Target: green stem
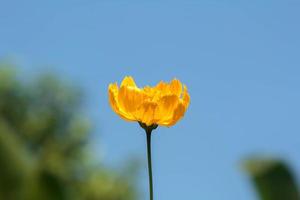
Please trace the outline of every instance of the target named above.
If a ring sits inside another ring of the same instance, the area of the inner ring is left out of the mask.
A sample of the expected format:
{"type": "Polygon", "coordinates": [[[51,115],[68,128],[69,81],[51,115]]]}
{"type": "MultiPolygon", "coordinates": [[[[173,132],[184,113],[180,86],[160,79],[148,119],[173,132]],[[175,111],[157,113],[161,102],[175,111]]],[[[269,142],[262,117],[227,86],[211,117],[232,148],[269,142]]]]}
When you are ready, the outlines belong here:
{"type": "Polygon", "coordinates": [[[153,131],[146,131],[147,139],[147,149],[148,165],[149,181],[149,188],[150,196],[150,200],[153,200],[153,184],[152,173],[152,169],[151,152],[151,132],[153,131]]]}

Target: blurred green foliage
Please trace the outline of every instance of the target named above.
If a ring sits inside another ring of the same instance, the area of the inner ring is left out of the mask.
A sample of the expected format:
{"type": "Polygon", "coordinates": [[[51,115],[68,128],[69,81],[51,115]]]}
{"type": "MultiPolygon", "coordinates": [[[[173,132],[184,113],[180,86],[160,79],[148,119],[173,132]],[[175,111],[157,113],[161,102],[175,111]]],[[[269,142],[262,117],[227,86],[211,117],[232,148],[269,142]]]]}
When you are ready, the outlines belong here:
{"type": "Polygon", "coordinates": [[[137,194],[134,188],[134,176],[126,172],[111,170],[100,163],[92,159],[88,146],[88,142],[90,135],[90,121],[83,117],[82,96],[79,90],[64,83],[53,76],[46,75],[27,82],[18,77],[15,69],[12,65],[0,64],[0,199],[9,200],[120,200],[132,200],[137,199],[137,194]]]}
{"type": "Polygon", "coordinates": [[[297,184],[296,183],[295,178],[292,173],[288,166],[282,161],[278,159],[253,158],[246,161],[245,166],[246,171],[250,174],[252,181],[259,195],[261,200],[300,200],[300,197],[297,184]]]}

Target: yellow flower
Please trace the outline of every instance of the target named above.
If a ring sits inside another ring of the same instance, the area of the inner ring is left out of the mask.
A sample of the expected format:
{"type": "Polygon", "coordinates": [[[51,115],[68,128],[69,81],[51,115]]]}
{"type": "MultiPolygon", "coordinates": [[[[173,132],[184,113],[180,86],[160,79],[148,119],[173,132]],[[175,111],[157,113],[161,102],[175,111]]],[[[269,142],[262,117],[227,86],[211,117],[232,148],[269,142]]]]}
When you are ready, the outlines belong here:
{"type": "Polygon", "coordinates": [[[112,108],[120,117],[128,121],[136,121],[147,126],[157,125],[166,126],[171,126],[177,123],[184,115],[189,105],[190,99],[186,86],[183,86],[179,80],[175,79],[168,83],[162,81],[153,87],[147,86],[143,88],[137,87],[132,77],[128,76],[123,79],[119,89],[117,83],[110,84],[108,89],[109,93],[109,101],[112,108]]]}

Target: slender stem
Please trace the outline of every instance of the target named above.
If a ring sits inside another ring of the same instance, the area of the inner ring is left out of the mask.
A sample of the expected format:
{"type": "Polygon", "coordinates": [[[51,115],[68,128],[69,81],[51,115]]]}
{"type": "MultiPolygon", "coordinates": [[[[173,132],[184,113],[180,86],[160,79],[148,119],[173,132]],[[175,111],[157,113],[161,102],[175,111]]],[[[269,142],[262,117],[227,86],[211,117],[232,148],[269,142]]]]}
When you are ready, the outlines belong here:
{"type": "Polygon", "coordinates": [[[147,149],[148,165],[149,181],[149,188],[150,196],[150,200],[153,200],[153,184],[152,173],[152,169],[151,152],[151,131],[146,131],[147,139],[147,149]]]}

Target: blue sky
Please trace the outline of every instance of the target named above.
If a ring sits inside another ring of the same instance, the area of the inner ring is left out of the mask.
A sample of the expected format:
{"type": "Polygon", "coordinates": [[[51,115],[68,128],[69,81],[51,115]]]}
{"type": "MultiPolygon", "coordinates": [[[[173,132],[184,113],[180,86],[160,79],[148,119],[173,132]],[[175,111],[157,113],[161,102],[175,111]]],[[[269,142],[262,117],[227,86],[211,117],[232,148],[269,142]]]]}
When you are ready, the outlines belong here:
{"type": "MultiPolygon", "coordinates": [[[[300,77],[300,25],[300,0],[272,1],[239,1],[235,0],[229,1],[208,0],[198,1],[187,0],[183,1],[90,0],[48,1],[29,0],[25,1],[1,0],[0,7],[0,59],[11,59],[20,64],[22,73],[29,75],[39,74],[44,71],[53,71],[86,89],[87,107],[86,113],[92,117],[95,124],[95,138],[93,142],[95,154],[99,159],[103,157],[108,164],[119,166],[127,157],[136,156],[146,158],[145,139],[143,132],[137,124],[124,122],[112,112],[107,102],[107,87],[110,82],[121,81],[125,75],[133,75],[138,85],[155,84],[160,80],[170,80],[175,76],[187,85],[191,96],[191,105],[184,119],[174,127],[156,129],[153,136],[153,156],[155,188],[155,197],[160,200],[205,199],[211,200],[232,199],[255,200],[256,197],[248,178],[240,169],[239,164],[242,159],[252,154],[277,155],[289,161],[293,168],[300,169],[299,149],[300,145],[299,128],[300,112],[300,77]]],[[[144,171],[140,178],[140,188],[146,198],[148,193],[146,167],[146,159],[144,171]]]]}

